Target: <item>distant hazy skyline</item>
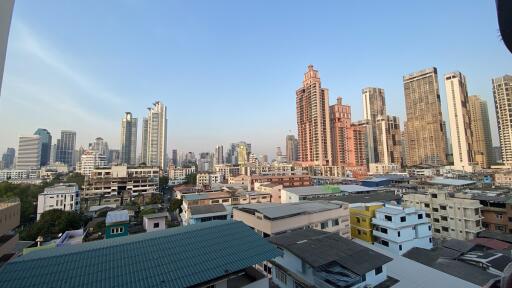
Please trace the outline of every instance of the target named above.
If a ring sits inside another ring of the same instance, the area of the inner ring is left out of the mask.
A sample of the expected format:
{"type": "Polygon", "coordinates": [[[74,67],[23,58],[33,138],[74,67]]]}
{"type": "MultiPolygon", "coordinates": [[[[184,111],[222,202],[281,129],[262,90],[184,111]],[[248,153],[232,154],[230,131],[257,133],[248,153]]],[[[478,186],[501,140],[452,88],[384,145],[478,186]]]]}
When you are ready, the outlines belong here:
{"type": "Polygon", "coordinates": [[[341,95],[345,104],[352,105],[353,121],[362,119],[361,89],[368,86],[384,88],[388,114],[399,116],[403,126],[405,111],[402,76],[431,66],[438,67],[444,120],[447,116],[443,74],[457,70],[466,75],[470,95],[479,95],[488,102],[494,145],[498,145],[491,78],[512,73],[512,56],[500,41],[494,1],[356,1],[348,3],[343,1],[133,1],[35,1],[17,0],[14,9],[0,104],[0,155],[9,147],[17,147],[19,135],[32,135],[37,128],[46,128],[51,132],[55,143],[63,129],[77,131],[77,147],[85,146],[97,137],[103,137],[112,149],[119,149],[121,119],[127,110],[139,119],[139,151],[142,119],[154,101],[161,100],[168,108],[168,151],[213,151],[216,145],[225,145],[242,140],[252,143],[254,153],[274,155],[276,145],[284,149],[286,134],[296,134],[295,92],[300,85],[308,64],[313,64],[320,74],[322,86],[329,89],[331,105],[341,95]]]}

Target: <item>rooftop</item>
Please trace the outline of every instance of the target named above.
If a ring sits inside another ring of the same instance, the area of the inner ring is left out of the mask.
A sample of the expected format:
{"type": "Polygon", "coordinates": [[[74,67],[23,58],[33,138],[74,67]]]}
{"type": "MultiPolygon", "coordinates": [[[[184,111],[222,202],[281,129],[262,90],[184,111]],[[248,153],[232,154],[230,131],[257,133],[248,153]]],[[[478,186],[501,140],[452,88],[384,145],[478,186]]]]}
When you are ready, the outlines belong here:
{"type": "Polygon", "coordinates": [[[161,213],[148,214],[143,216],[143,218],[150,219],[159,218],[168,217],[169,215],[169,213],[167,212],[159,212],[161,213]]]}
{"type": "Polygon", "coordinates": [[[116,211],[109,211],[106,216],[106,224],[108,225],[113,223],[128,222],[129,220],[128,210],[118,210],[116,211]]]}
{"type": "Polygon", "coordinates": [[[0,287],[83,287],[87,288],[94,287],[190,287],[246,268],[283,254],[242,222],[224,221],[213,221],[204,223],[111,239],[91,242],[54,249],[33,252],[11,261],[0,270],[0,287]]]}
{"type": "Polygon", "coordinates": [[[382,254],[340,236],[336,234],[313,229],[305,229],[283,234],[269,238],[270,242],[289,251],[313,267],[316,268],[329,263],[336,263],[359,275],[362,275],[393,260],[382,254]]]}
{"type": "Polygon", "coordinates": [[[189,207],[191,215],[200,215],[205,214],[216,213],[227,212],[226,207],[222,204],[212,204],[210,205],[201,205],[191,206],[189,207]]]}
{"type": "Polygon", "coordinates": [[[469,241],[472,243],[487,247],[488,248],[496,250],[509,250],[512,248],[512,244],[502,241],[496,239],[486,238],[475,238],[469,241]]]}
{"type": "Polygon", "coordinates": [[[448,274],[464,280],[479,286],[483,286],[493,279],[498,278],[498,276],[488,272],[476,266],[458,260],[443,258],[441,256],[441,249],[426,250],[422,248],[414,247],[402,255],[407,258],[448,274]]]}
{"type": "Polygon", "coordinates": [[[74,183],[65,183],[63,184],[59,184],[49,187],[45,188],[43,193],[41,194],[61,194],[74,193],[79,190],[78,185],[74,183]]]}
{"type": "Polygon", "coordinates": [[[264,215],[266,219],[278,220],[279,219],[291,217],[304,214],[310,214],[337,209],[341,208],[341,203],[336,203],[324,201],[301,201],[303,202],[289,203],[264,203],[241,205],[234,208],[254,215],[255,211],[264,215]]]}
{"type": "Polygon", "coordinates": [[[364,203],[381,202],[385,202],[396,201],[400,200],[400,196],[395,194],[395,192],[391,191],[380,191],[380,192],[357,194],[343,195],[323,197],[322,200],[337,200],[345,202],[352,204],[353,203],[364,203]]]}
{"type": "Polygon", "coordinates": [[[475,181],[467,180],[456,179],[442,178],[435,178],[429,181],[428,182],[428,183],[436,185],[453,186],[462,186],[471,185],[476,183],[475,181]]]}
{"type": "Polygon", "coordinates": [[[380,189],[371,188],[358,185],[352,185],[334,185],[312,186],[288,188],[282,189],[288,192],[301,196],[306,196],[327,194],[346,193],[358,193],[378,191],[380,189]]]}

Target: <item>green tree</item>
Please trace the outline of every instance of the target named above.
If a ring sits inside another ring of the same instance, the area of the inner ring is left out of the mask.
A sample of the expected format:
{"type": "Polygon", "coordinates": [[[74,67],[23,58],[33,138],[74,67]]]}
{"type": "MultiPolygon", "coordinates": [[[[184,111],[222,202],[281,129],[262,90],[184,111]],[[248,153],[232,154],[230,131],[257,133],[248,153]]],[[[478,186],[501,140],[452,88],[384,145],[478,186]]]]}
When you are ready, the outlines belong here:
{"type": "Polygon", "coordinates": [[[65,178],[64,182],[67,183],[76,183],[80,188],[84,186],[85,178],[85,176],[79,173],[71,173],[65,178]]]}
{"type": "Polygon", "coordinates": [[[38,222],[37,222],[20,232],[20,237],[22,240],[35,241],[39,235],[46,239],[55,239],[59,234],[69,230],[75,230],[80,228],[84,224],[81,215],[72,211],[65,211],[56,209],[52,209],[44,212],[41,216],[38,222]]]}
{"type": "Polygon", "coordinates": [[[29,223],[33,221],[37,206],[37,199],[38,195],[44,191],[44,185],[22,184],[15,184],[7,182],[0,182],[0,198],[6,199],[17,198],[20,200],[21,208],[21,213],[20,218],[21,224],[29,223]]]}
{"type": "Polygon", "coordinates": [[[182,213],[182,210],[181,205],[183,204],[183,200],[181,199],[173,198],[171,202],[169,208],[169,212],[176,212],[174,211],[179,210],[179,213],[182,213]]]}
{"type": "Polygon", "coordinates": [[[190,173],[192,174],[187,175],[185,179],[188,184],[196,185],[197,174],[195,173],[190,173]]]}

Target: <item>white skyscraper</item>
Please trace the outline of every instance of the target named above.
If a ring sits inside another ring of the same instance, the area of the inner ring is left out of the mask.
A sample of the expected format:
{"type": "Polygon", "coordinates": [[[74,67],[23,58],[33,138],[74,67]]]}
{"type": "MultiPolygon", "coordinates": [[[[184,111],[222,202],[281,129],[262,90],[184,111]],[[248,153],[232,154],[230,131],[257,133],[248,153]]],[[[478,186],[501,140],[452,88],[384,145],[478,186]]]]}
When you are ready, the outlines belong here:
{"type": "Polygon", "coordinates": [[[31,136],[20,136],[19,139],[18,153],[16,161],[16,169],[21,170],[36,169],[40,168],[42,143],[39,135],[33,135],[31,136]]]}
{"type": "Polygon", "coordinates": [[[1,0],[0,3],[0,93],[1,93],[3,73],[7,48],[7,45],[9,33],[12,14],[14,4],[14,0],[1,0]]]}
{"type": "Polygon", "coordinates": [[[493,91],[498,127],[499,139],[501,150],[502,161],[508,166],[512,166],[512,113],[510,109],[512,105],[512,75],[504,75],[504,76],[492,79],[493,91]]]}
{"type": "Polygon", "coordinates": [[[136,163],[137,135],[137,118],[134,118],[130,112],[126,112],[124,117],[122,118],[121,125],[121,163],[131,165],[135,165],[136,163]]]}
{"type": "Polygon", "coordinates": [[[470,114],[468,110],[469,102],[465,76],[459,72],[453,72],[445,75],[445,85],[446,89],[451,139],[454,163],[454,169],[463,171],[472,172],[474,163],[470,114]]]}
{"type": "Polygon", "coordinates": [[[167,109],[165,105],[159,101],[154,103],[152,108],[148,108],[148,116],[143,119],[143,141],[142,162],[144,162],[150,166],[159,166],[163,171],[167,170],[167,109]]]}

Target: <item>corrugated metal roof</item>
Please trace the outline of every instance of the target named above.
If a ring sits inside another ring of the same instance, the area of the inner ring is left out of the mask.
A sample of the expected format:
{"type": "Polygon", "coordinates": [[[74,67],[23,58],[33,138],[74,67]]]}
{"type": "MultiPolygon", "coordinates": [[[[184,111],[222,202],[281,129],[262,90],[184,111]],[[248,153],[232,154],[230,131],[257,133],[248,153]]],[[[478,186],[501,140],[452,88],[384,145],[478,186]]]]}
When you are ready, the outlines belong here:
{"type": "Polygon", "coordinates": [[[347,184],[349,185],[334,185],[312,186],[288,188],[282,189],[288,192],[301,196],[320,195],[324,194],[349,193],[359,193],[366,192],[379,191],[379,189],[372,188],[366,187],[359,185],[353,185],[347,184]]]}
{"type": "Polygon", "coordinates": [[[117,211],[109,211],[106,216],[106,223],[107,225],[112,223],[127,222],[129,221],[129,217],[128,212],[127,210],[119,210],[117,211]]]}
{"type": "Polygon", "coordinates": [[[301,201],[303,202],[289,203],[264,203],[241,205],[233,209],[246,210],[251,210],[256,211],[262,214],[271,219],[282,218],[290,217],[303,214],[309,214],[332,210],[341,208],[341,204],[335,204],[327,202],[314,201],[301,201]]]}
{"type": "Polygon", "coordinates": [[[432,184],[444,185],[451,186],[461,186],[473,184],[477,183],[475,181],[467,180],[456,179],[440,178],[436,178],[429,181],[428,182],[432,184]]]}
{"type": "Polygon", "coordinates": [[[0,287],[89,287],[189,287],[225,275],[282,255],[280,251],[258,235],[250,228],[241,222],[225,221],[210,222],[117,238],[92,242],[55,249],[36,251],[18,258],[2,267],[0,271],[0,287]]]}

